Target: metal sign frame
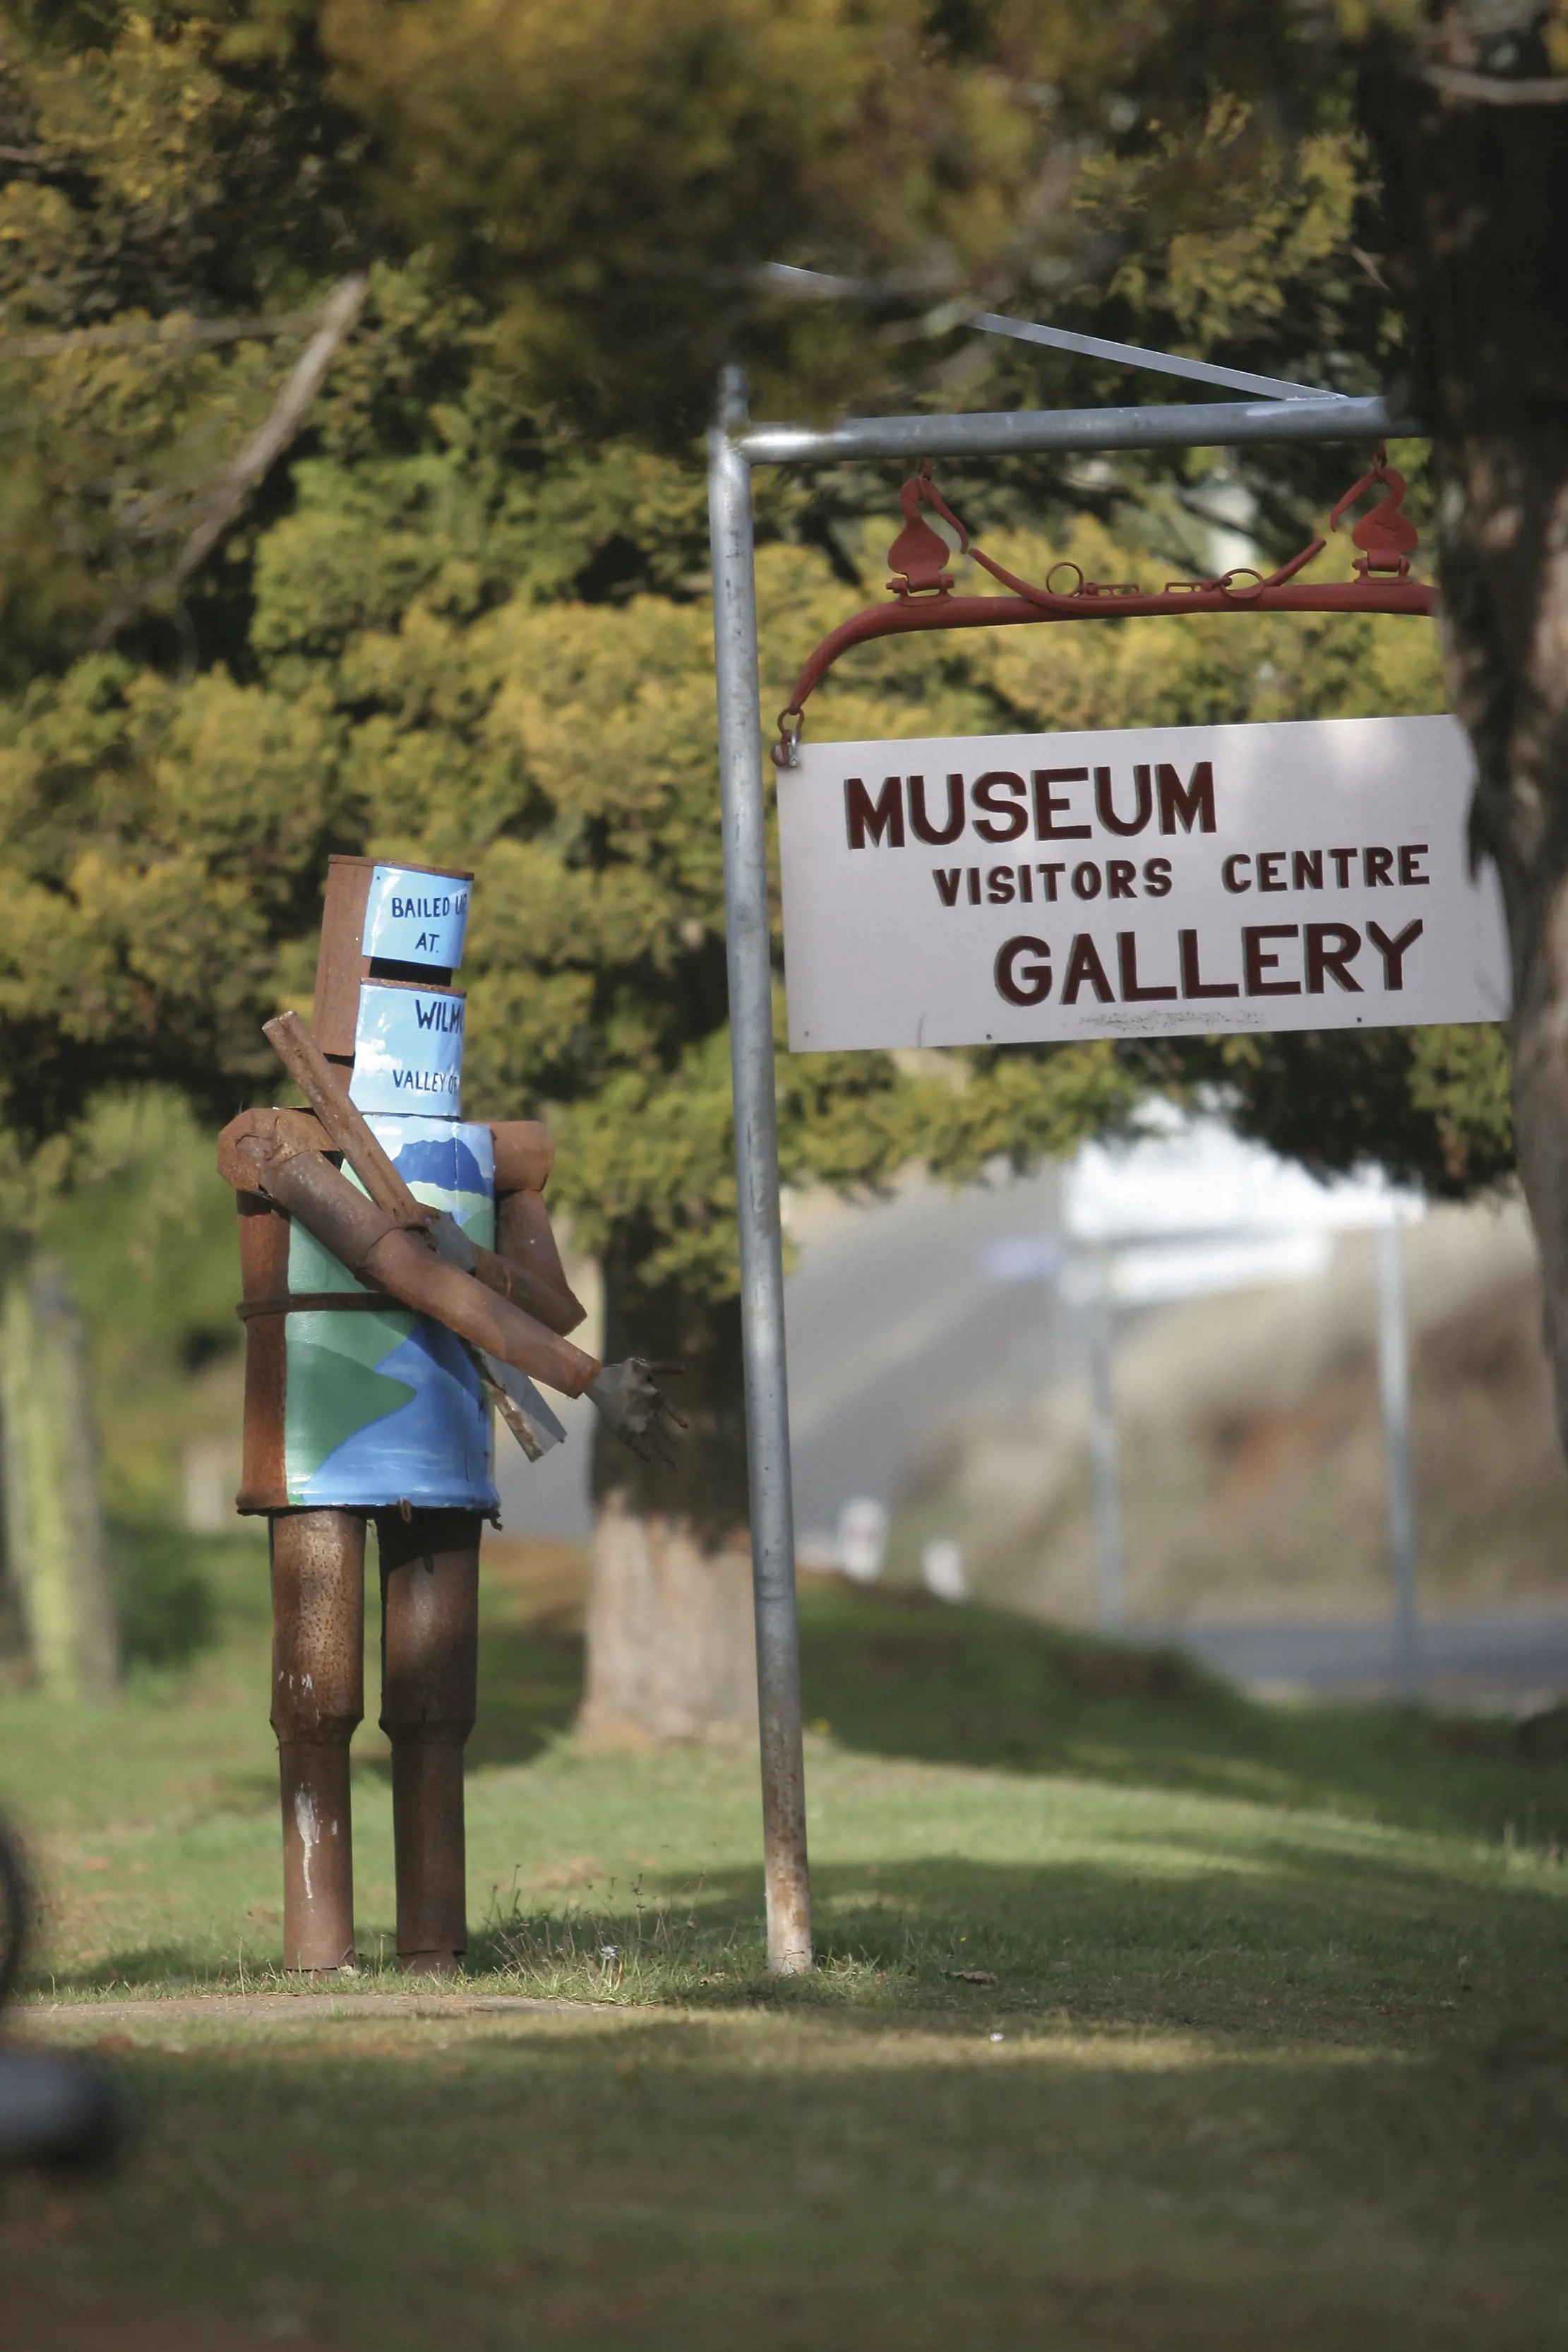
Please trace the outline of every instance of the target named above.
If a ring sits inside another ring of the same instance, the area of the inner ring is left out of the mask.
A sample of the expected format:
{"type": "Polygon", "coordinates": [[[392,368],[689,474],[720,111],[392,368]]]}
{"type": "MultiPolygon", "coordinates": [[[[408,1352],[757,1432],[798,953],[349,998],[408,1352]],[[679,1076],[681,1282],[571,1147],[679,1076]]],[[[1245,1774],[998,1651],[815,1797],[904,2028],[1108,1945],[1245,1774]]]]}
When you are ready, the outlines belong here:
{"type": "MultiPolygon", "coordinates": [[[[785,1339],[767,851],[751,479],[757,465],[831,465],[841,461],[1225,446],[1281,442],[1373,442],[1420,433],[1419,425],[1379,399],[1291,394],[1243,402],[852,419],[825,428],[749,421],[744,373],[727,368],[708,445],[715,638],[753,1581],[757,1644],[768,1960],[773,1974],[800,1973],[812,1966],[785,1339]]],[[[1126,352],[1148,365],[1159,357],[1126,352]]]]}

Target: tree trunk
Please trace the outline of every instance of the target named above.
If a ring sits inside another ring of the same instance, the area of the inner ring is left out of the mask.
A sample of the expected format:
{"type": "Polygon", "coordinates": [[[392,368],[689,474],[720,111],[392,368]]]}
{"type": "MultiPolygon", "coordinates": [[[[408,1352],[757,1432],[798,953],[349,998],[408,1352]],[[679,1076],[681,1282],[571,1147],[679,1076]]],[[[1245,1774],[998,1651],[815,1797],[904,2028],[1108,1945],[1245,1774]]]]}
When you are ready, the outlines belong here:
{"type": "Polygon", "coordinates": [[[57,1260],[24,1255],[14,1261],[6,1276],[0,1316],[0,1431],[3,1434],[5,1531],[8,1569],[16,1585],[34,1667],[45,1689],[55,1698],[102,1700],[111,1696],[118,1682],[118,1640],[99,1504],[98,1467],[83,1329],[70,1299],[66,1272],[57,1260]]]}
{"type": "Polygon", "coordinates": [[[739,1309],[735,1300],[716,1305],[642,1286],[625,1264],[612,1259],[605,1265],[605,1360],[633,1354],[685,1367],[668,1390],[693,1425],[675,1446],[676,1465],[643,1464],[601,1429],[596,1433],[593,1482],[597,1513],[587,1627],[587,1684],[580,1728],[597,1741],[695,1741],[755,1731],[758,1719],[749,1551],[739,1309]]]}
{"type": "MultiPolygon", "coordinates": [[[[1497,88],[1519,93],[1520,83],[1486,84],[1488,12],[1476,0],[1439,12],[1437,58],[1391,50],[1363,89],[1363,110],[1384,171],[1389,276],[1411,327],[1414,404],[1433,437],[1440,490],[1439,573],[1450,698],[1473,742],[1479,772],[1471,824],[1476,852],[1496,861],[1506,909],[1513,978],[1512,1087],[1519,1163],[1542,1256],[1546,1341],[1555,1380],[1560,1437],[1568,1451],[1568,108],[1546,102],[1494,102],[1497,88]],[[1436,64],[1436,81],[1457,68],[1493,90],[1491,101],[1423,79],[1422,64],[1436,64]]],[[[1551,72],[1540,46],[1516,45],[1506,70],[1538,77],[1551,72]]]]}

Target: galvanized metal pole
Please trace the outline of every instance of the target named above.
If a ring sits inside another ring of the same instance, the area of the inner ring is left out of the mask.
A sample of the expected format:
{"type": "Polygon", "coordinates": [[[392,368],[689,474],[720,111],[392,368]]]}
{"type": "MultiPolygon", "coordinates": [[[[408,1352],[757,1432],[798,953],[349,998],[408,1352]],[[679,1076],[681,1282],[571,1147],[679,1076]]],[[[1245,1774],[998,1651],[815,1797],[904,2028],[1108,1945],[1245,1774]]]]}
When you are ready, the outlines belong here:
{"type": "MultiPolygon", "coordinates": [[[[765,831],[749,470],[757,464],[831,464],[851,458],[1004,455],[1028,450],[1086,451],[1373,439],[1421,430],[1379,399],[1310,398],[1101,410],[848,419],[826,428],[748,421],[743,373],[728,369],[722,379],[718,426],[709,437],[709,476],[747,1432],[759,1701],[769,1968],[783,1973],[809,1968],[811,1961],[782,1295],[765,831]]],[[[1102,1607],[1108,1622],[1122,1621],[1120,1508],[1114,1484],[1114,1420],[1098,1414],[1109,1474],[1097,1489],[1110,1498],[1102,1607]]],[[[1103,1395],[1110,1402],[1110,1358],[1106,1345],[1103,1395]]]]}
{"type": "Polygon", "coordinates": [[[759,1717],[768,1968],[779,1975],[810,1969],[811,1955],[778,1166],[769,918],[756,618],[750,467],[730,438],[747,421],[745,376],[739,370],[724,371],[717,425],[709,436],[709,491],[747,1424],[759,1717]]]}
{"type": "Polygon", "coordinates": [[[1028,451],[1101,452],[1120,449],[1179,448],[1312,442],[1371,441],[1419,434],[1420,425],[1378,398],[1327,398],[1314,400],[1166,404],[1082,410],[1025,411],[846,419],[821,429],[781,422],[758,422],[737,435],[748,464],[831,464],[858,459],[1019,454],[1028,451]]]}
{"type": "Polygon", "coordinates": [[[1416,1530],[1409,1433],[1409,1381],[1407,1330],[1404,1287],[1402,1236],[1396,1218],[1392,1218],[1377,1234],[1380,1387],[1385,1438],[1388,1538],[1394,1586],[1396,1671],[1399,1690],[1408,1698],[1417,1696],[1421,1681],[1418,1640],[1416,1530]]]}
{"type": "Polygon", "coordinates": [[[1109,1265],[1103,1255],[1094,1259],[1094,1284],[1091,1300],[1090,1347],[1091,1394],[1091,1444],[1100,1623],[1105,1633],[1120,1632],[1125,1622],[1123,1542],[1113,1369],[1113,1322],[1109,1265]]]}

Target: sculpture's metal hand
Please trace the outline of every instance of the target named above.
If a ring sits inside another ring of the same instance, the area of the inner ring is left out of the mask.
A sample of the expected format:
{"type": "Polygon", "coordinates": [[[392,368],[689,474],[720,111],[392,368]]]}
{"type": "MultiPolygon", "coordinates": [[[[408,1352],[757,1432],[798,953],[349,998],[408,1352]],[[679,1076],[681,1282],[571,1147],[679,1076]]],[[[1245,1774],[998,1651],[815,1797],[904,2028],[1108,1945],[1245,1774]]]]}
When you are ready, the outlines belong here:
{"type": "Polygon", "coordinates": [[[601,1369],[586,1390],[612,1430],[644,1462],[657,1457],[673,1465],[672,1437],[690,1425],[664,1395],[654,1376],[677,1375],[683,1367],[632,1358],[601,1369]]]}

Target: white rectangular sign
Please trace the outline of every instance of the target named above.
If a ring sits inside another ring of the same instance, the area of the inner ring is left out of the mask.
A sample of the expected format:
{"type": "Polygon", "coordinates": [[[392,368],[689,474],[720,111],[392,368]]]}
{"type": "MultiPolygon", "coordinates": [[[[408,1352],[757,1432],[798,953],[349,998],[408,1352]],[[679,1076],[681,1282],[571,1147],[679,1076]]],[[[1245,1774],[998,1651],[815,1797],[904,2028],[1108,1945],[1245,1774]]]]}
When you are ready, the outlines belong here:
{"type": "Polygon", "coordinates": [[[778,772],[789,1045],[800,1051],[1478,1022],[1504,1017],[1511,993],[1500,900],[1490,867],[1471,877],[1466,840],[1474,759],[1458,722],[1448,717],[1359,719],[1087,733],[802,745],[798,767],[778,772]]]}

